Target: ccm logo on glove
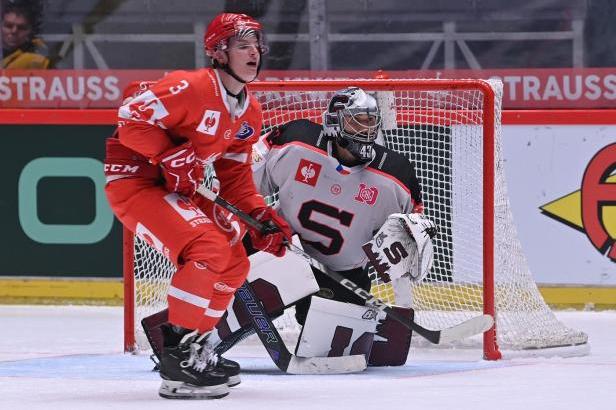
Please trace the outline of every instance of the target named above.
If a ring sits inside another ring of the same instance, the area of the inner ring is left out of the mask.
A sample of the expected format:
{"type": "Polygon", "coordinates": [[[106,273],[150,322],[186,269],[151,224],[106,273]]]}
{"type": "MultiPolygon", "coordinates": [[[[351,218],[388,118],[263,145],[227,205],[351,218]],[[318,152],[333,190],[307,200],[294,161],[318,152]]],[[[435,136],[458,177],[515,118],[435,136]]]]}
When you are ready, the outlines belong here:
{"type": "Polygon", "coordinates": [[[151,159],[152,164],[159,164],[165,181],[165,186],[168,191],[175,192],[188,197],[192,197],[203,181],[203,168],[197,158],[192,144],[189,142],[169,150],[151,159]]]}

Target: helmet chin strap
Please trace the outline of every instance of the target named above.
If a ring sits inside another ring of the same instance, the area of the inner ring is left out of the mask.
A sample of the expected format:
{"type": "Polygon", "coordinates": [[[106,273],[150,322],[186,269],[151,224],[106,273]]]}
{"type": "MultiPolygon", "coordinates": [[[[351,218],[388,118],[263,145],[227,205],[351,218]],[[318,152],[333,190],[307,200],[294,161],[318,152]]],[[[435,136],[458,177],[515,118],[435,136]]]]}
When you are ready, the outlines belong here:
{"type": "MultiPolygon", "coordinates": [[[[254,79],[250,81],[246,81],[239,77],[231,68],[228,63],[223,64],[219,63],[217,59],[213,59],[212,67],[216,69],[220,68],[236,80],[242,83],[242,84],[246,84],[255,80],[260,72],[262,64],[262,53],[258,53],[260,54],[259,63],[257,69],[257,73],[254,79]]],[[[229,60],[229,56],[227,52],[223,51],[227,54],[227,60],[229,60]]]]}

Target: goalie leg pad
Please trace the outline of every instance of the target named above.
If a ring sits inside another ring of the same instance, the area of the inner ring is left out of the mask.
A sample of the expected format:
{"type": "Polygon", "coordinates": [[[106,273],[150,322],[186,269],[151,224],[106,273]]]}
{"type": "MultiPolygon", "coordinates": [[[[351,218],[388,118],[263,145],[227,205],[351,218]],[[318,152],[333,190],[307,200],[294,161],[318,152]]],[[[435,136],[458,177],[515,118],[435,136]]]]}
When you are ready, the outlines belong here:
{"type": "MultiPolygon", "coordinates": [[[[317,296],[338,301],[350,303],[362,306],[365,306],[365,300],[354,293],[338,282],[321,272],[316,268],[312,268],[315,277],[320,289],[317,296]]],[[[338,273],[352,281],[366,291],[369,292],[371,287],[371,280],[367,271],[363,268],[356,268],[351,270],[339,271],[338,273]]],[[[301,325],[305,324],[305,320],[310,304],[310,297],[306,297],[298,302],[295,306],[296,318],[297,322],[301,325]]]]}
{"type": "Polygon", "coordinates": [[[302,357],[335,357],[362,354],[368,359],[376,331],[378,312],[372,308],[312,296],[310,307],[296,347],[296,355],[302,357]]]}
{"type": "MultiPolygon", "coordinates": [[[[308,295],[318,291],[319,287],[311,268],[307,261],[292,252],[288,252],[282,257],[275,257],[274,255],[264,252],[258,252],[249,256],[251,267],[247,279],[261,300],[265,300],[259,291],[259,286],[254,282],[260,279],[269,283],[275,287],[280,296],[282,305],[286,307],[291,305],[308,295]]],[[[293,242],[296,246],[300,246],[297,237],[293,237],[293,242]]]]}
{"type": "Polygon", "coordinates": [[[141,324],[144,330],[144,332],[152,348],[154,354],[158,360],[156,364],[160,363],[163,346],[163,338],[162,325],[168,323],[168,308],[142,319],[141,324]]]}
{"type": "MultiPolygon", "coordinates": [[[[406,363],[411,341],[412,331],[397,321],[390,318],[386,318],[378,325],[368,364],[370,366],[400,366],[406,363]]],[[[410,321],[414,319],[414,313],[411,309],[399,307],[393,307],[394,311],[410,321]]]]}

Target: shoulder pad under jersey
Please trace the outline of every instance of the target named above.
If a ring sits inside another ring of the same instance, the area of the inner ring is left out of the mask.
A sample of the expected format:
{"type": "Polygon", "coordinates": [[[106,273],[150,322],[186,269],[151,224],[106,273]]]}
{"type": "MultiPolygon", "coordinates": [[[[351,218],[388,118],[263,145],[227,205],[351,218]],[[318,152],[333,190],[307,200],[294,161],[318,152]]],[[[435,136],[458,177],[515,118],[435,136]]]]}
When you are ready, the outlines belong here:
{"type": "MultiPolygon", "coordinates": [[[[322,129],[321,125],[305,119],[291,121],[282,125],[278,126],[272,130],[268,137],[268,143],[273,146],[280,146],[294,142],[301,142],[315,147],[323,145],[323,141],[319,145],[319,137],[321,134],[322,129]]],[[[325,138],[321,138],[321,140],[325,140],[325,138]]]]}

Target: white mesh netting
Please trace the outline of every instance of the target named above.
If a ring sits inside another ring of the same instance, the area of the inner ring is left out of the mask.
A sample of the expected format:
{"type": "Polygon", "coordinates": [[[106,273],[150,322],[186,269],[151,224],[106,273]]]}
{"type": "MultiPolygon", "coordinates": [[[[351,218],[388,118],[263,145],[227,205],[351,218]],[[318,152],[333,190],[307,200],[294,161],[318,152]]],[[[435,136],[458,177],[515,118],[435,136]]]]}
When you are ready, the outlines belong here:
{"type": "MultiPolygon", "coordinates": [[[[496,81],[489,82],[495,96],[495,106],[484,107],[484,89],[470,82],[459,88],[444,80],[434,80],[427,87],[407,81],[392,81],[379,87],[376,81],[362,83],[363,87],[375,93],[383,113],[382,144],[407,156],[415,165],[423,190],[426,213],[437,225],[434,268],[422,283],[411,288],[412,306],[416,311],[415,320],[424,327],[438,329],[451,326],[483,311],[483,266],[484,254],[483,221],[484,204],[483,189],[483,160],[484,138],[494,138],[494,295],[496,310],[498,345],[507,350],[533,349],[584,344],[588,339],[584,333],[566,327],[558,321],[543,299],[530,273],[518,239],[508,198],[501,152],[500,132],[502,84],[496,81]],[[494,131],[484,134],[483,126],[489,112],[494,112],[494,131]]],[[[134,247],[134,332],[138,349],[147,349],[148,345],[139,323],[141,319],[166,307],[166,292],[174,269],[166,259],[137,238],[134,247]]],[[[282,83],[269,91],[254,91],[262,105],[264,114],[264,133],[273,126],[304,117],[319,123],[333,92],[343,86],[321,82],[316,91],[309,91],[309,85],[300,91],[293,91],[282,83]]],[[[392,288],[372,272],[373,285],[372,293],[391,304],[395,303],[392,288]]],[[[292,317],[288,316],[276,322],[295,329],[292,317]]]]}

